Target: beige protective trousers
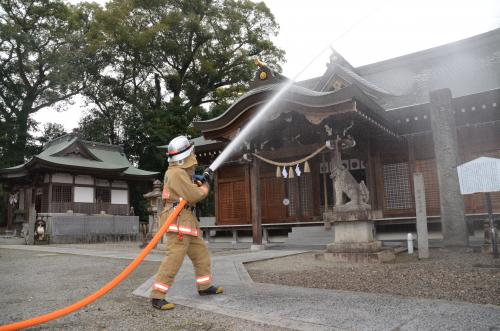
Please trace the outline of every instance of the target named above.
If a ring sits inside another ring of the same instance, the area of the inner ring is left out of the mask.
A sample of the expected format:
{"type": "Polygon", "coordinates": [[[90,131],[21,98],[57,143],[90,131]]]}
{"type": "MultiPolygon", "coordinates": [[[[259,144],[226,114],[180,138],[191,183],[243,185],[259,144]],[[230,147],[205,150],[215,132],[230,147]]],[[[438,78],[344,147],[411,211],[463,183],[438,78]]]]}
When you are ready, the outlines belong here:
{"type": "Polygon", "coordinates": [[[203,239],[200,237],[202,234],[198,227],[194,228],[190,227],[185,221],[194,217],[189,210],[183,210],[178,218],[184,221],[173,224],[169,227],[169,231],[176,231],[166,233],[167,239],[166,256],[160,265],[151,293],[151,298],[159,299],[163,299],[174,282],[174,279],[182,264],[186,255],[190,258],[195,270],[196,286],[198,290],[203,290],[211,287],[211,263],[207,247],[203,239]],[[181,241],[179,237],[183,237],[181,241]]]}

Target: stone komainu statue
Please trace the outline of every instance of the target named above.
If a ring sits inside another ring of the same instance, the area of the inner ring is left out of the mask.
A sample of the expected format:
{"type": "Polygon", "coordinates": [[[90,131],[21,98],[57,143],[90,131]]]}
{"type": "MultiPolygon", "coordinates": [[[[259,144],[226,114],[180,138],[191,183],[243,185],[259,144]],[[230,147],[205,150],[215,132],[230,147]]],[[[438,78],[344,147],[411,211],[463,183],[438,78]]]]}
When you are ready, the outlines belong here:
{"type": "Polygon", "coordinates": [[[369,192],[364,182],[358,183],[346,167],[342,164],[341,153],[341,149],[347,149],[355,146],[356,142],[350,135],[342,137],[337,136],[334,141],[333,152],[334,153],[332,171],[330,177],[334,180],[335,200],[335,204],[334,209],[340,211],[350,211],[370,209],[369,200],[369,192]],[[344,192],[350,200],[349,202],[345,203],[344,204],[343,197],[344,192]]]}
{"type": "Polygon", "coordinates": [[[363,180],[359,184],[349,171],[342,165],[339,167],[335,167],[332,171],[331,176],[334,180],[335,198],[335,208],[341,208],[347,210],[351,210],[368,209],[369,192],[363,180]],[[343,201],[343,196],[344,192],[350,201],[344,204],[343,201]]]}

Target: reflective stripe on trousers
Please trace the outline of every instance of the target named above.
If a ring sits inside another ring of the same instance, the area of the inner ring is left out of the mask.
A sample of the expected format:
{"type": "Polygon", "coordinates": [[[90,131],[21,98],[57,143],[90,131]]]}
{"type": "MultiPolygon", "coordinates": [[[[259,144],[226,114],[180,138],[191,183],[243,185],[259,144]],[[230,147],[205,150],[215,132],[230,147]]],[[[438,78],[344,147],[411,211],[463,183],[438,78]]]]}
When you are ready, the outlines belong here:
{"type": "Polygon", "coordinates": [[[165,293],[169,290],[170,286],[166,284],[161,282],[155,281],[155,283],[153,285],[153,289],[157,290],[163,293],[165,293]]]}
{"type": "Polygon", "coordinates": [[[197,277],[196,280],[197,284],[203,284],[210,283],[211,279],[210,280],[210,275],[206,275],[206,276],[197,277]]]}

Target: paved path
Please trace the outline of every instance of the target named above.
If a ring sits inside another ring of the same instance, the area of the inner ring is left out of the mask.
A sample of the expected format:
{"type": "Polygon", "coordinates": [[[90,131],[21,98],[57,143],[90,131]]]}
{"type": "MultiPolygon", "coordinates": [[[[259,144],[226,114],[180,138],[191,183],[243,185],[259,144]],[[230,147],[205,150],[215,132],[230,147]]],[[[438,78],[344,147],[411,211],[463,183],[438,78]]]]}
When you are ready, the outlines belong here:
{"type": "MultiPolygon", "coordinates": [[[[300,251],[269,251],[265,250],[234,255],[218,256],[213,257],[213,274],[216,284],[225,287],[225,294],[216,296],[202,297],[198,296],[195,290],[192,264],[186,260],[177,277],[174,285],[169,294],[169,301],[186,306],[241,318],[299,330],[491,330],[500,330],[500,307],[491,305],[482,305],[438,300],[407,298],[396,296],[344,291],[305,288],[253,283],[242,263],[299,253],[300,251]]],[[[60,253],[128,259],[135,257],[133,253],[121,251],[102,251],[83,249],[42,246],[0,245],[0,248],[22,249],[52,253],[60,253]]],[[[153,280],[152,277],[133,292],[137,295],[147,297],[153,280]]],[[[159,261],[164,257],[160,254],[150,254],[146,259],[150,261],[159,261]]]]}

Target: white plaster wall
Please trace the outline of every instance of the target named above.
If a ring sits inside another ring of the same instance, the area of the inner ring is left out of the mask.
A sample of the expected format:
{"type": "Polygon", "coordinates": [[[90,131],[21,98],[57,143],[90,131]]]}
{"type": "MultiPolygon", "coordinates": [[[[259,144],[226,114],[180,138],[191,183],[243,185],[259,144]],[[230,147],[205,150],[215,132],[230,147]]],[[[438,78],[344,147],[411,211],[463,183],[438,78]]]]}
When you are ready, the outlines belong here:
{"type": "Polygon", "coordinates": [[[81,187],[75,186],[74,189],[74,202],[91,203],[95,202],[94,201],[94,188],[92,187],[81,187]]]}
{"type": "Polygon", "coordinates": [[[114,204],[128,204],[128,190],[113,190],[115,189],[111,190],[111,203],[114,204]]]}

